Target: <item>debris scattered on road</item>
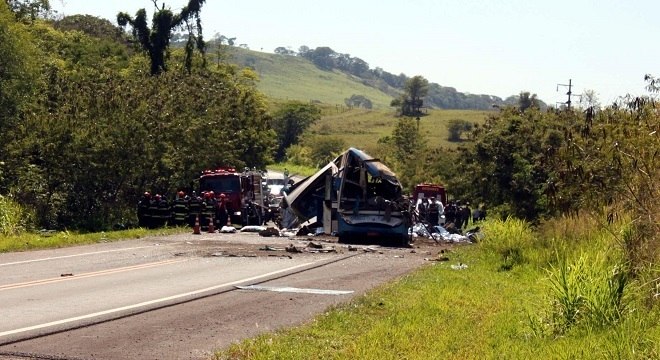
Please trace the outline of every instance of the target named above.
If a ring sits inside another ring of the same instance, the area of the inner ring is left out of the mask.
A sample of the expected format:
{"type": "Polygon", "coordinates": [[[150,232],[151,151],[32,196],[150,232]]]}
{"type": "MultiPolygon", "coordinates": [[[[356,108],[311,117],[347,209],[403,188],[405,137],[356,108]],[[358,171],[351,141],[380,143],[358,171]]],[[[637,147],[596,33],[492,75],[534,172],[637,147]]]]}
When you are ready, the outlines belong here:
{"type": "Polygon", "coordinates": [[[288,255],[281,255],[269,254],[268,257],[285,258],[292,259],[292,256],[288,255]]]}
{"type": "Polygon", "coordinates": [[[435,258],[424,258],[425,261],[432,261],[443,262],[451,260],[446,256],[439,256],[435,258]]]}
{"type": "Polygon", "coordinates": [[[59,276],[64,277],[69,277],[74,275],[71,273],[64,273],[59,276]]]}
{"type": "Polygon", "coordinates": [[[277,248],[272,246],[266,245],[260,248],[259,249],[259,250],[264,251],[285,251],[285,248],[277,248]]]}
{"type": "Polygon", "coordinates": [[[259,232],[267,229],[263,226],[258,226],[252,225],[250,226],[245,226],[240,229],[241,232],[259,232]]]}
{"type": "Polygon", "coordinates": [[[290,244],[290,245],[286,247],[286,252],[293,253],[302,253],[303,251],[297,248],[292,244],[290,244]]]}
{"type": "Polygon", "coordinates": [[[465,235],[454,233],[452,233],[445,228],[439,225],[435,226],[428,226],[422,223],[417,223],[410,230],[413,237],[424,237],[438,241],[443,241],[447,243],[475,243],[483,236],[480,232],[479,227],[465,231],[465,235]]]}
{"type": "Polygon", "coordinates": [[[321,249],[323,248],[323,246],[322,244],[318,244],[310,241],[307,245],[308,248],[321,249]]]}
{"type": "Polygon", "coordinates": [[[269,227],[261,231],[259,231],[259,235],[265,237],[278,236],[279,238],[280,234],[280,231],[273,227],[269,227]]]}
{"type": "Polygon", "coordinates": [[[232,226],[222,226],[220,230],[221,233],[235,233],[237,229],[232,226]]]}

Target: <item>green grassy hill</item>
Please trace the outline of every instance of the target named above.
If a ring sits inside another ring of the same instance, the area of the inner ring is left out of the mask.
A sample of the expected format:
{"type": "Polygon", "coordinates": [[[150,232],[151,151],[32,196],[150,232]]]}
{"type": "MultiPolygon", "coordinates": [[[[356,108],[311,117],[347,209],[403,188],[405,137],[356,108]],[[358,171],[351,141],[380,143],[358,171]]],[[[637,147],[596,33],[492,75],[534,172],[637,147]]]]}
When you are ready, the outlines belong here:
{"type": "Polygon", "coordinates": [[[364,85],[358,79],[337,71],[323,71],[307,60],[296,56],[287,56],[253,51],[235,47],[227,48],[229,61],[243,67],[253,68],[259,75],[260,79],[258,86],[259,90],[275,101],[288,100],[311,101],[334,106],[338,108],[345,107],[344,100],[355,94],[364,96],[373,102],[373,109],[389,109],[392,97],[375,88],[364,85]]]}
{"type": "MultiPolygon", "coordinates": [[[[339,137],[345,141],[347,146],[357,147],[368,152],[376,147],[378,139],[391,134],[399,118],[395,114],[393,109],[385,110],[367,110],[363,109],[337,110],[325,108],[323,117],[311,127],[310,133],[314,134],[339,137]]],[[[430,110],[427,116],[421,117],[419,122],[420,132],[426,139],[430,147],[455,147],[461,144],[460,142],[448,142],[448,135],[447,124],[449,120],[458,119],[479,124],[483,123],[489,112],[474,110],[430,110]]]]}

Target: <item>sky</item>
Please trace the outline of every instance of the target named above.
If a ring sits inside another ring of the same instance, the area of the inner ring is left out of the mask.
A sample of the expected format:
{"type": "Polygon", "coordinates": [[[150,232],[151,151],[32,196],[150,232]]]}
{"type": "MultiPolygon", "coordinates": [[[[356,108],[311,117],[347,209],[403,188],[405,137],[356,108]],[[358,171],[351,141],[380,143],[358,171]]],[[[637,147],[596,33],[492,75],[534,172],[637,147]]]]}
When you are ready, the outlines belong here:
{"type": "MultiPolygon", "coordinates": [[[[569,81],[574,95],[593,90],[601,104],[607,105],[627,94],[635,96],[648,94],[645,88],[644,74],[660,75],[660,49],[654,37],[660,35],[660,0],[564,0],[544,1],[522,0],[334,0],[325,2],[304,0],[207,0],[201,10],[204,35],[207,40],[217,34],[236,39],[236,44],[245,44],[252,50],[272,53],[278,46],[297,51],[302,45],[311,48],[326,46],[337,52],[362,59],[373,69],[377,67],[396,75],[403,73],[409,77],[421,75],[430,82],[468,93],[495,95],[502,98],[528,91],[551,106],[566,101],[569,81]]],[[[141,8],[153,15],[154,3],[149,0],[51,0],[51,6],[61,15],[87,14],[105,18],[116,24],[116,14],[122,11],[134,15],[141,8]]],[[[176,12],[189,0],[157,0],[160,7],[163,3],[176,12]]],[[[572,97],[573,102],[579,101],[579,97],[572,97]]]]}

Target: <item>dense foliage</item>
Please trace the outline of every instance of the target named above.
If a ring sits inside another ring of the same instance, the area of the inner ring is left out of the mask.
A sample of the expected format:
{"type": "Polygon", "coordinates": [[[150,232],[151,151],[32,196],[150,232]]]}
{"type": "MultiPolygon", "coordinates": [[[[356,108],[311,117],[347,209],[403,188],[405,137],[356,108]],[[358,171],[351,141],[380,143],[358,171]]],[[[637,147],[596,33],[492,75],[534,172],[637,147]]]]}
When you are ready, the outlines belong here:
{"type": "Polygon", "coordinates": [[[291,101],[283,105],[273,114],[272,125],[277,134],[278,144],[276,155],[276,160],[281,161],[285,159],[286,149],[293,145],[298,144],[301,136],[307,128],[321,117],[321,110],[316,106],[312,104],[307,104],[295,101],[291,101]]]}
{"type": "Polygon", "coordinates": [[[141,54],[134,55],[114,30],[107,29],[90,37],[81,31],[89,30],[89,23],[105,23],[84,16],[57,22],[68,31],[58,31],[43,19],[27,24],[17,21],[3,1],[0,5],[0,56],[6,65],[0,71],[1,88],[0,193],[35,212],[37,226],[52,228],[75,228],[97,230],[132,221],[138,196],[146,190],[165,193],[188,187],[201,169],[223,165],[263,167],[272,160],[275,148],[275,133],[271,128],[264,97],[256,91],[254,73],[248,70],[240,71],[224,63],[208,67],[202,64],[186,72],[185,55],[181,50],[171,51],[169,71],[151,77],[150,64],[141,54]]]}

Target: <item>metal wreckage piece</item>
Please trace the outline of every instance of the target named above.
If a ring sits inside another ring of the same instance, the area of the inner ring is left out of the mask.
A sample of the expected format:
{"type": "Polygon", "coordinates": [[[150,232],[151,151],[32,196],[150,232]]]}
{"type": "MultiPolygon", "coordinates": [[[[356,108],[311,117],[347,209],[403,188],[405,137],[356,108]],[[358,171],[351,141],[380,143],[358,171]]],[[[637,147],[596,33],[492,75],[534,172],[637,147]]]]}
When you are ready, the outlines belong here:
{"type": "Polygon", "coordinates": [[[301,222],[316,220],[322,224],[325,234],[337,234],[341,243],[384,243],[407,246],[411,240],[409,229],[412,223],[409,200],[403,196],[402,187],[395,174],[386,165],[362,151],[354,148],[349,148],[315,174],[297,183],[285,197],[286,202],[301,222]]]}

